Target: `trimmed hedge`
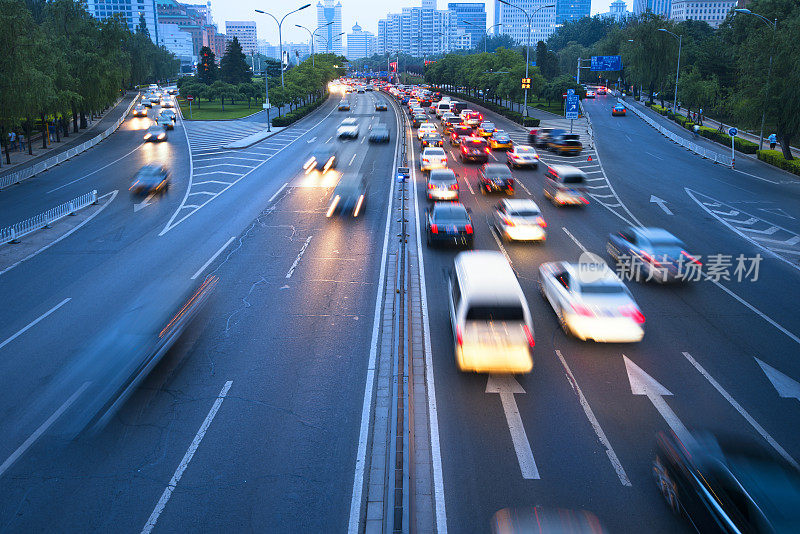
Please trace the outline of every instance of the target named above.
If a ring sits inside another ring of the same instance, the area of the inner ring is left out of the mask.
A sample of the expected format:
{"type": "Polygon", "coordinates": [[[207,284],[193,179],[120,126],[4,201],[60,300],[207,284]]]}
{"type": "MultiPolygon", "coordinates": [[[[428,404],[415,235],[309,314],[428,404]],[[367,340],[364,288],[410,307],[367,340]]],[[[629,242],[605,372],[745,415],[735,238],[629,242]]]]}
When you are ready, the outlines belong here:
{"type": "Polygon", "coordinates": [[[792,173],[796,175],[800,175],[800,160],[786,160],[781,151],[773,150],[757,150],[757,155],[758,159],[777,167],[792,173]]]}
{"type": "MultiPolygon", "coordinates": [[[[680,114],[676,114],[664,107],[654,104],[649,104],[650,108],[660,114],[675,122],[688,130],[693,131],[693,128],[696,123],[690,120],[685,116],[680,114]]],[[[699,134],[706,138],[729,147],[731,143],[731,137],[727,134],[716,129],[700,125],[699,134]]],[[[740,152],[747,154],[756,154],[759,145],[736,136],[734,143],[735,149],[740,152]]]]}
{"type": "Polygon", "coordinates": [[[463,93],[447,91],[440,91],[444,94],[450,95],[461,100],[472,102],[480,105],[525,127],[534,127],[540,125],[540,119],[532,117],[525,117],[520,113],[496,104],[492,102],[483,100],[477,97],[470,96],[463,93]]]}
{"type": "Polygon", "coordinates": [[[287,126],[299,120],[318,108],[327,101],[328,96],[326,93],[325,97],[319,99],[282,116],[276,117],[272,119],[272,125],[278,127],[287,126]]]}

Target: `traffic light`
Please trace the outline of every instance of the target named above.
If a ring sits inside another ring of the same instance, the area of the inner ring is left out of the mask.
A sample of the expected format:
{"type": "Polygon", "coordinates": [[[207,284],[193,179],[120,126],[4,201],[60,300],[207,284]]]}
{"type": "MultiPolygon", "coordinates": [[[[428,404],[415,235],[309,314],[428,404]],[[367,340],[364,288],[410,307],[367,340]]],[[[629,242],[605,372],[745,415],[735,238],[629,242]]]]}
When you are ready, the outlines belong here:
{"type": "Polygon", "coordinates": [[[522,78],[522,82],[521,87],[523,89],[530,89],[530,78],[522,78]]]}

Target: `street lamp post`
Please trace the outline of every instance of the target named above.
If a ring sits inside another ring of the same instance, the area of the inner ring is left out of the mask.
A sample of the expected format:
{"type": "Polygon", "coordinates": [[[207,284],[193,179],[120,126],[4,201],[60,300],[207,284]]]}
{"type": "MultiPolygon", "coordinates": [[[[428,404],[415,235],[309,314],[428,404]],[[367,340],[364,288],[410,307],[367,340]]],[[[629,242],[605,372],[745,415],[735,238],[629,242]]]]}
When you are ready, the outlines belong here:
{"type": "MultiPolygon", "coordinates": [[[[497,23],[485,29],[484,42],[484,53],[487,53],[488,34],[491,29],[502,26],[502,24],[501,23],[497,23]]],[[[477,27],[481,27],[479,25],[472,23],[468,21],[464,20],[463,22],[468,25],[477,27]]]]}
{"type": "Polygon", "coordinates": [[[316,66],[315,65],[314,58],[314,37],[319,30],[332,24],[333,24],[334,20],[330,22],[323,25],[319,26],[312,32],[306,27],[298,24],[295,24],[296,27],[301,28],[305,30],[309,33],[311,41],[311,49],[312,67],[316,66]]]}
{"type": "Polygon", "coordinates": [[[677,113],[677,101],[678,85],[679,77],[680,61],[682,41],[682,36],[683,35],[679,36],[672,32],[663,28],[659,28],[658,31],[667,33],[678,39],[679,43],[678,59],[677,63],[676,76],[674,96],[673,107],[673,113],[677,113]]]}
{"type": "Polygon", "coordinates": [[[258,13],[268,15],[274,19],[278,26],[279,34],[280,68],[281,66],[281,84],[284,88],[284,77],[283,60],[282,37],[281,29],[284,19],[289,15],[297,12],[307,8],[311,6],[311,4],[307,4],[290,12],[285,14],[279,21],[275,16],[262,10],[256,9],[255,11],[258,13]]]}
{"type": "Polygon", "coordinates": [[[759,146],[759,150],[763,149],[764,132],[765,118],[770,86],[771,73],[771,69],[773,61],[773,54],[775,39],[777,24],[777,17],[772,21],[761,15],[750,11],[749,9],[734,9],[735,13],[739,13],[753,15],[759,18],[773,29],[772,42],[769,59],[768,74],[766,83],[764,100],[762,106],[762,113],[759,146]]]}
{"type": "MultiPolygon", "coordinates": [[[[534,10],[532,14],[528,14],[527,11],[520,7],[510,3],[506,0],[497,0],[503,4],[512,7],[521,11],[526,15],[528,22],[526,53],[525,78],[529,78],[529,59],[530,39],[532,20],[532,16],[542,9],[555,7],[555,5],[546,5],[540,6],[534,10]]],[[[524,88],[524,104],[523,117],[528,117],[528,108],[527,103],[528,89],[524,88]]]]}

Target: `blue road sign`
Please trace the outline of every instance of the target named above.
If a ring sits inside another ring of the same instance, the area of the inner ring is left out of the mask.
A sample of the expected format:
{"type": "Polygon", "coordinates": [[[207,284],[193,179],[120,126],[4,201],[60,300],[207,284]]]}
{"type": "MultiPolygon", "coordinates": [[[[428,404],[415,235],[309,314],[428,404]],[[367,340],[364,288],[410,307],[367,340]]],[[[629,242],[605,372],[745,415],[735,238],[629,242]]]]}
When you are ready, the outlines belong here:
{"type": "Polygon", "coordinates": [[[735,137],[738,133],[738,132],[737,128],[733,127],[731,127],[728,131],[728,132],[731,137],[735,137]]]}
{"type": "Polygon", "coordinates": [[[622,63],[621,56],[591,56],[591,71],[622,71],[622,63]]]}
{"type": "Polygon", "coordinates": [[[579,115],[579,110],[578,95],[575,95],[573,90],[573,94],[568,94],[566,100],[566,111],[565,115],[567,119],[578,119],[579,115]]]}
{"type": "Polygon", "coordinates": [[[567,95],[573,95],[575,94],[575,90],[570,88],[571,89],[567,89],[567,95]]]}

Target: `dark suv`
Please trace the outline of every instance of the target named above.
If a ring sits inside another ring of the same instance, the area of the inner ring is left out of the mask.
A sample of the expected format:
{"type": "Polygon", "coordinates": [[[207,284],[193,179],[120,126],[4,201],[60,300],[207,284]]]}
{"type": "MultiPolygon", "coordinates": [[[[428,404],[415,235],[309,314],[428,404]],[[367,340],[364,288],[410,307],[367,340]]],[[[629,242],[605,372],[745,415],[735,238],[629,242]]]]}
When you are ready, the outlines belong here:
{"type": "Polygon", "coordinates": [[[511,172],[507,166],[502,164],[496,163],[489,164],[487,163],[480,168],[478,178],[478,186],[483,194],[494,192],[504,192],[510,195],[514,195],[514,179],[511,172]]]}
{"type": "Polygon", "coordinates": [[[488,142],[484,139],[479,137],[465,137],[461,139],[460,157],[462,162],[471,161],[487,162],[488,160],[490,150],[488,142]]]}

